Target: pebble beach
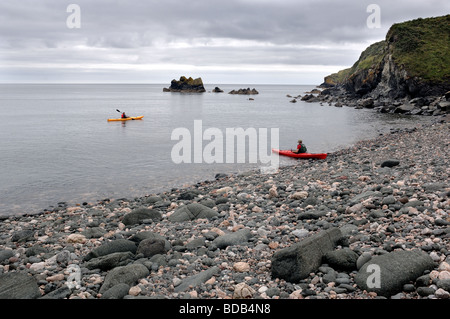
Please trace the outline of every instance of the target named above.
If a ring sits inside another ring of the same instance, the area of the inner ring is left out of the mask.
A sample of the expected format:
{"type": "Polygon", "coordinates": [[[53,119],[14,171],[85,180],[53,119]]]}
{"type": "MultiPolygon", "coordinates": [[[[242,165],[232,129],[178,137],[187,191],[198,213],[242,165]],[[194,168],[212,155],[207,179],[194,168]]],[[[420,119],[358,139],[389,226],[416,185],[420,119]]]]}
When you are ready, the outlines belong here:
{"type": "Polygon", "coordinates": [[[292,166],[282,167],[274,174],[262,174],[256,170],[236,175],[218,175],[216,179],[139,198],[103,199],[95,203],[85,202],[73,207],[61,202],[53,208],[34,215],[0,217],[0,298],[105,299],[378,299],[450,299],[450,164],[450,124],[446,118],[439,117],[434,123],[391,132],[328,155],[327,160],[300,160],[292,166]],[[360,279],[367,271],[367,264],[375,260],[395,274],[387,284],[381,272],[382,290],[371,289],[360,279]],[[318,261],[299,279],[283,275],[293,262],[284,256],[303,256],[307,250],[318,261]],[[338,238],[325,250],[312,249],[307,244],[308,239],[330,237],[332,231],[338,238]],[[423,262],[397,262],[398,253],[423,262]]]}

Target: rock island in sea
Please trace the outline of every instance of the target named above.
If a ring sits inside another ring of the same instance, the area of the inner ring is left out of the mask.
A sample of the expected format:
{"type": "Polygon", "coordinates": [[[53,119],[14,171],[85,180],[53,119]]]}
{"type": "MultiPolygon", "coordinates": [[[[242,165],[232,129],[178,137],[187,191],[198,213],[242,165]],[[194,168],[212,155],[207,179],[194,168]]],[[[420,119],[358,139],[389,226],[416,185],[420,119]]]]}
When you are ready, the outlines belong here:
{"type": "Polygon", "coordinates": [[[193,79],[192,77],[186,78],[185,76],[181,76],[179,81],[178,79],[178,81],[174,79],[172,80],[171,85],[169,88],[164,88],[163,91],[166,92],[170,92],[193,93],[202,93],[206,92],[201,78],[193,79]]]}

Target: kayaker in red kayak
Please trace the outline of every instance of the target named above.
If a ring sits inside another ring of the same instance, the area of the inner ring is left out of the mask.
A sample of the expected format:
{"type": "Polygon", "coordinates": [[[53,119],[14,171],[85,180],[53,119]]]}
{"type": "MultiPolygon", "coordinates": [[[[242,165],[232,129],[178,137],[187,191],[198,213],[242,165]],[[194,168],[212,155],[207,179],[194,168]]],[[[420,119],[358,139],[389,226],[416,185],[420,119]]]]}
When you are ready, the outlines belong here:
{"type": "Polygon", "coordinates": [[[296,151],[292,150],[292,152],[296,154],[307,153],[307,149],[305,145],[304,145],[302,140],[300,140],[302,139],[298,140],[298,144],[297,149],[296,151]]]}
{"type": "Polygon", "coordinates": [[[128,116],[124,113],[126,112],[123,112],[121,118],[128,118],[128,116]]]}

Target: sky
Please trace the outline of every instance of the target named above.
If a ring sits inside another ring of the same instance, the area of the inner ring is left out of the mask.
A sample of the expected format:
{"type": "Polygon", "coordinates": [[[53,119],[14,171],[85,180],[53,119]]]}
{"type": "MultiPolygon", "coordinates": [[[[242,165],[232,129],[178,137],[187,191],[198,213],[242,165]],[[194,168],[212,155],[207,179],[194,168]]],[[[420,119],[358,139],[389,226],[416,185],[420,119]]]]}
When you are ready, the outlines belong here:
{"type": "Polygon", "coordinates": [[[384,38],[391,25],[413,19],[440,16],[450,13],[450,1],[446,0],[255,0],[113,0],[0,0],[0,83],[158,83],[169,84],[172,79],[182,76],[202,77],[204,83],[227,84],[321,84],[325,76],[351,66],[367,46],[384,38]],[[375,3],[376,9],[368,6],[375,3]],[[71,4],[78,5],[74,10],[71,4]]]}

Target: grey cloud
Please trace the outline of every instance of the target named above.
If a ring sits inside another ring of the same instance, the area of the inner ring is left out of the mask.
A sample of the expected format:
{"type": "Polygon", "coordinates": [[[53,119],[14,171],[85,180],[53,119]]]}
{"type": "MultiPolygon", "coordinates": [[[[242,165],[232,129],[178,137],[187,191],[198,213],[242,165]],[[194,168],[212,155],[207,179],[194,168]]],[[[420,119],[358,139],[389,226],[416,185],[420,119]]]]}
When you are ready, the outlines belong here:
{"type": "MultiPolygon", "coordinates": [[[[1,14],[0,31],[3,36],[29,37],[58,41],[69,39],[84,38],[87,42],[91,38],[103,38],[105,45],[119,46],[118,42],[125,42],[125,47],[130,47],[133,39],[127,38],[128,33],[148,33],[169,39],[207,37],[246,39],[272,42],[277,44],[288,43],[316,43],[322,41],[354,41],[367,40],[366,20],[368,15],[366,8],[372,1],[339,0],[289,1],[245,1],[241,0],[215,1],[194,0],[188,1],[172,0],[158,1],[115,1],[105,0],[89,1],[85,0],[73,1],[79,4],[82,10],[82,29],[72,32],[65,27],[65,20],[68,15],[65,10],[69,2],[53,0],[32,1],[28,0],[15,1],[11,0],[4,0],[0,4],[1,14]]],[[[447,1],[394,1],[379,1],[382,11],[383,31],[393,23],[419,16],[442,14],[449,10],[450,6],[447,1]]],[[[141,45],[142,37],[135,37],[136,45],[141,45]]],[[[380,32],[375,37],[384,34],[380,32]]],[[[149,44],[147,40],[144,45],[149,44]]]]}
{"type": "Polygon", "coordinates": [[[369,29],[366,24],[367,15],[366,8],[374,0],[282,0],[278,1],[256,0],[163,0],[132,1],[118,0],[73,0],[69,1],[53,0],[1,0],[0,5],[0,70],[3,64],[28,62],[61,64],[92,63],[180,63],[202,66],[260,64],[301,65],[351,65],[358,57],[365,45],[383,39],[389,27],[394,23],[416,18],[447,14],[450,10],[450,4],[447,0],[415,1],[400,0],[396,1],[382,0],[376,2],[381,8],[382,29],[369,29]],[[71,2],[81,6],[81,29],[70,29],[66,28],[67,7],[71,2]],[[198,41],[213,41],[218,39],[226,43],[222,46],[188,46],[198,41]],[[250,41],[242,45],[228,46],[225,41],[250,41]],[[185,47],[171,47],[172,43],[186,43],[185,47]]]}

